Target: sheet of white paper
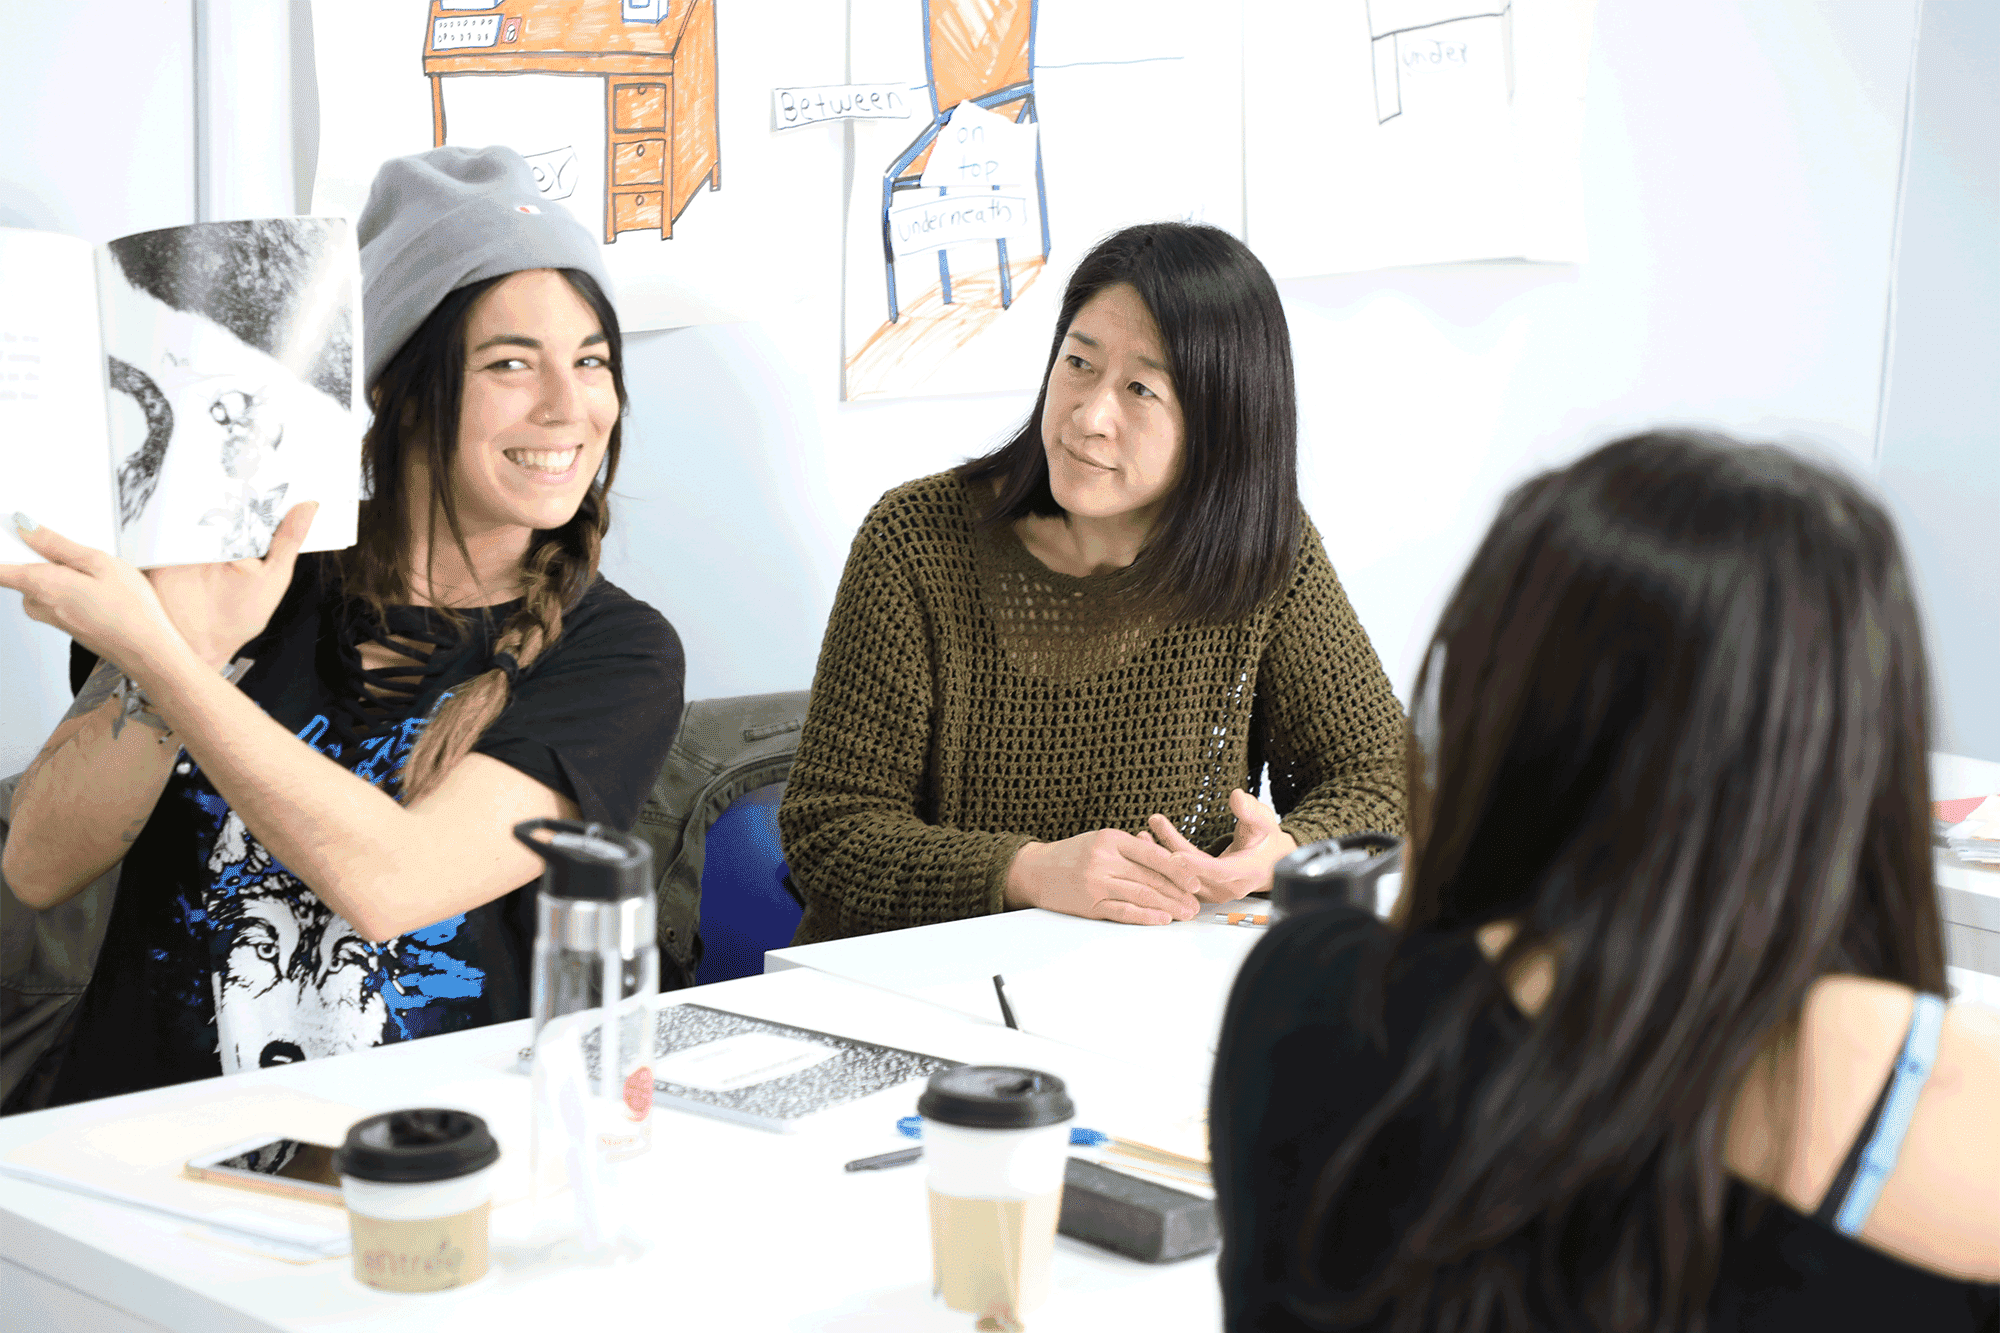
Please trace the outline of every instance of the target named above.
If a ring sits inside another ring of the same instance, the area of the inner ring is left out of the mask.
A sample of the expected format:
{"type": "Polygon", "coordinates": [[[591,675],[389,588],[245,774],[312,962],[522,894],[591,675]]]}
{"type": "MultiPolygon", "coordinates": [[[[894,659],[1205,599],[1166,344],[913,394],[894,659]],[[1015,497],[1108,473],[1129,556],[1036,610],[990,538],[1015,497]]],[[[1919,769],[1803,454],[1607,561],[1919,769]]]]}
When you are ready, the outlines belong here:
{"type": "Polygon", "coordinates": [[[18,539],[11,517],[17,511],[74,540],[101,550],[115,549],[116,536],[105,400],[104,362],[98,325],[95,274],[91,247],[78,238],[47,232],[0,228],[0,397],[0,563],[39,562],[40,558],[18,539]]]}
{"type": "Polygon", "coordinates": [[[976,241],[1033,240],[1028,231],[1034,220],[1032,199],[1003,189],[958,188],[935,190],[926,189],[902,193],[887,213],[891,245],[899,259],[976,241]]]}
{"type": "Polygon", "coordinates": [[[1245,7],[1244,59],[1259,74],[1243,88],[1247,239],[1276,277],[1301,276],[1421,264],[1504,258],[1576,262],[1585,259],[1580,174],[1583,93],[1588,60],[1592,0],[1371,0],[1371,4],[1245,7]]]}
{"type": "Polygon", "coordinates": [[[1034,185],[1036,174],[1038,127],[1032,122],[1020,123],[970,103],[962,103],[949,113],[949,118],[939,132],[919,182],[926,188],[982,187],[1034,185]]]}
{"type": "Polygon", "coordinates": [[[1212,1060],[1234,975],[1233,970],[1214,966],[1215,946],[1234,954],[1240,941],[1218,940],[1198,932],[1179,932],[1157,937],[1149,934],[1130,943],[1101,948],[1082,963],[1067,958],[1042,968],[1007,973],[1005,989],[1021,1030],[1130,1059],[1212,1060]]]}
{"type": "MultiPolygon", "coordinates": [[[[600,243],[625,331],[788,316],[815,287],[805,276],[839,264],[842,156],[839,126],[774,133],[773,89],[832,85],[845,77],[842,4],[789,4],[775,17],[731,0],[639,6],[623,12],[608,0],[436,18],[438,24],[458,24],[450,51],[432,50],[429,0],[313,0],[314,49],[321,110],[313,211],[358,216],[380,163],[437,145],[510,145],[537,167],[546,199],[568,209],[600,243]],[[427,76],[426,54],[453,62],[427,76]]],[[[893,82],[924,112],[929,108],[899,71],[893,82]]]]}
{"type": "Polygon", "coordinates": [[[792,1075],[827,1061],[839,1053],[836,1047],[788,1038],[765,1032],[751,1032],[721,1039],[674,1053],[655,1062],[653,1069],[655,1080],[707,1091],[732,1091],[792,1075]]]}

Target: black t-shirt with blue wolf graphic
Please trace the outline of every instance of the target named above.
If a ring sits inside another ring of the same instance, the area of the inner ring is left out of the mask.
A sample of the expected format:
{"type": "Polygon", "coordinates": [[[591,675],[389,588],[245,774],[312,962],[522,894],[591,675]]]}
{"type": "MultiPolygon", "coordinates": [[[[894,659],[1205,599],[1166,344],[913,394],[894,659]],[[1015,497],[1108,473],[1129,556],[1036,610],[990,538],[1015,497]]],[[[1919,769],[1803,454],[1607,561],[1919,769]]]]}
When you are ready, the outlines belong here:
{"type": "MultiPolygon", "coordinates": [[[[61,1104],[456,1031],[526,1016],[534,927],[532,883],[485,905],[378,944],[365,940],[268,852],[183,752],[146,826],[126,856],[106,938],[60,1071],[53,1102],[61,1104]]],[[[308,555],[267,630],[242,651],[255,662],[239,686],[270,715],[312,748],[398,797],[401,768],[443,695],[491,666],[491,643],[519,602],[468,613],[461,629],[426,608],[390,607],[382,625],[336,594],[330,559],[308,555]],[[357,644],[384,635],[435,646],[406,700],[365,703],[357,644]]],[[[473,747],[575,800],[584,818],[630,829],[671,743],[682,712],[683,658],[677,635],[659,613],[599,577],[567,614],[556,646],[522,674],[503,713],[473,747]]]]}

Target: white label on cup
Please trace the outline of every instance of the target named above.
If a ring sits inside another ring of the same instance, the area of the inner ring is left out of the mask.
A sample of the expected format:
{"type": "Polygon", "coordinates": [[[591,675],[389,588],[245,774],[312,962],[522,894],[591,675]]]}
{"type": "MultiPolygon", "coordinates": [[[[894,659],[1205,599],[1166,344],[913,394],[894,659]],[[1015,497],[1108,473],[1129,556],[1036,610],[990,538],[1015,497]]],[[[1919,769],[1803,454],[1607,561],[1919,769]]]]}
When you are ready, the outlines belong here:
{"type": "Polygon", "coordinates": [[[963,1198],[1026,1199],[1061,1189],[1068,1156],[1068,1123],[1015,1130],[998,1130],[957,1126],[926,1118],[924,1132],[926,1175],[932,1193],[963,1198]]]}
{"type": "Polygon", "coordinates": [[[652,1066],[655,1080],[705,1091],[727,1092],[753,1086],[815,1067],[839,1054],[837,1048],[761,1032],[749,1032],[721,1039],[669,1055],[652,1066]]]}

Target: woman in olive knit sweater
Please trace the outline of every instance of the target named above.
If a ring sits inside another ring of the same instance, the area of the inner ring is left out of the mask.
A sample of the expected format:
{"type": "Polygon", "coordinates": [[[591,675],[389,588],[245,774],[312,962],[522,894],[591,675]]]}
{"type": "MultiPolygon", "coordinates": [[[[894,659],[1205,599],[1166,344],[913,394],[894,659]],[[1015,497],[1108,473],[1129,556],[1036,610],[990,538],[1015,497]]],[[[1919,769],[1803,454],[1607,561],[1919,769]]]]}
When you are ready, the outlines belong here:
{"type": "Polygon", "coordinates": [[[1271,864],[1299,844],[1363,829],[1402,830],[1402,710],[1296,496],[1294,379],[1285,319],[1270,276],[1242,244],[1215,228],[1152,223],[1113,235],[1082,260],[1065,293],[1045,385],[1033,414],[1015,438],[980,460],[891,490],[868,515],[851,548],[822,647],[807,719],[779,818],[787,859],[805,902],[799,944],[1030,906],[1134,924],[1160,924],[1268,886],[1271,864]],[[1267,764],[1276,814],[1248,794],[1267,764]]]}

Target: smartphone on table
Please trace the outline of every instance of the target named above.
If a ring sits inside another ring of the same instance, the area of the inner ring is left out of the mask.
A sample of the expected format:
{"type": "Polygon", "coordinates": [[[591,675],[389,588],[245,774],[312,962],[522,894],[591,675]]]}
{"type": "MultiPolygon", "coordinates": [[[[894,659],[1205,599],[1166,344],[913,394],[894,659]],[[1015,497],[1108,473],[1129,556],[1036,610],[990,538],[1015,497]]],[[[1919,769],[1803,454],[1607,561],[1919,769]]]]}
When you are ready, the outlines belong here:
{"type": "Polygon", "coordinates": [[[340,1179],[332,1164],[335,1150],[327,1145],[284,1137],[261,1136],[188,1159],[185,1172],[193,1178],[338,1206],[343,1202],[340,1179]]]}

